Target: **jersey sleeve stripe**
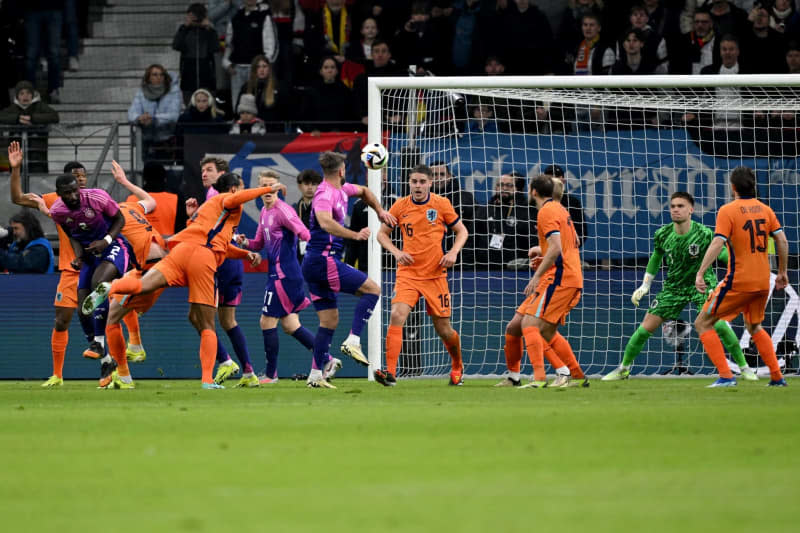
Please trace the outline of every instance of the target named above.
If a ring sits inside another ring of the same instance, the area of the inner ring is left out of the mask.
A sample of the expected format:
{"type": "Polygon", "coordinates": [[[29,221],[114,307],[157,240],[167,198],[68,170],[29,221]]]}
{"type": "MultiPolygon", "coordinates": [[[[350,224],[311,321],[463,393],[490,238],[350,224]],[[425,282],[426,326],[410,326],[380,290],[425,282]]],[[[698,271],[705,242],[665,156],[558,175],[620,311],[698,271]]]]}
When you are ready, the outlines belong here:
{"type": "Polygon", "coordinates": [[[715,232],[714,237],[717,237],[723,239],[724,242],[726,242],[728,241],[728,237],[724,235],[717,233],[716,234],[715,232]]]}
{"type": "Polygon", "coordinates": [[[451,228],[453,227],[460,222],[460,216],[459,216],[451,223],[445,225],[449,228],[451,228]]]}
{"type": "Polygon", "coordinates": [[[553,230],[545,234],[545,238],[549,238],[550,236],[554,234],[559,234],[560,236],[560,231],[558,230],[553,230]]]}
{"type": "Polygon", "coordinates": [[[781,232],[783,232],[783,228],[782,227],[777,229],[772,232],[771,231],[771,235],[775,235],[781,232]]]}

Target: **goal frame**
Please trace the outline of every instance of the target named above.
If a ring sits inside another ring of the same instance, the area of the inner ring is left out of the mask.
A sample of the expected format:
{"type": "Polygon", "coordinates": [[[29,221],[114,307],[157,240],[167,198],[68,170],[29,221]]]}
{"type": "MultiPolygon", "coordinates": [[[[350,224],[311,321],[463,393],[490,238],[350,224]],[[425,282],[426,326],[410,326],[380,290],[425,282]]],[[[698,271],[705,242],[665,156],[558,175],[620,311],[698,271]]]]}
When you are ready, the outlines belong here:
{"type": "MultiPolygon", "coordinates": [[[[381,91],[388,89],[458,90],[463,89],[665,89],[758,86],[777,87],[800,87],[800,75],[784,74],[738,74],[734,75],[660,75],[638,76],[634,75],[612,76],[478,76],[434,77],[370,77],[367,82],[368,104],[368,124],[367,143],[378,143],[382,141],[382,128],[381,91]]],[[[368,323],[368,380],[374,380],[373,371],[381,367],[382,355],[382,325],[383,304],[380,297],[368,323]]],[[[381,247],[376,238],[381,224],[373,210],[368,211],[368,226],[371,232],[368,242],[368,252],[370,259],[367,272],[370,278],[381,282],[381,247]]],[[[380,204],[382,200],[381,171],[369,170],[367,174],[367,185],[380,204]]]]}

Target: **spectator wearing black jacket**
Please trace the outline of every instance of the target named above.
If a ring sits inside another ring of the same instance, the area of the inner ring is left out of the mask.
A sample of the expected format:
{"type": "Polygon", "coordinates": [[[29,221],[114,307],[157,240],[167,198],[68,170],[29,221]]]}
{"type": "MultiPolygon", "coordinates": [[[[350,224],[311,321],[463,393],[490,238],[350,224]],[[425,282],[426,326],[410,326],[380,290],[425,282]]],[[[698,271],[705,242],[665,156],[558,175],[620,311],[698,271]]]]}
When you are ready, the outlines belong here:
{"type": "Polygon", "coordinates": [[[311,123],[306,126],[306,131],[311,130],[313,135],[323,131],[333,131],[354,130],[359,117],[353,93],[339,78],[338,62],[332,57],[326,57],[321,62],[318,76],[307,95],[307,103],[305,111],[305,119],[324,123],[311,123]]]}
{"type": "Polygon", "coordinates": [[[739,36],[741,44],[741,54],[740,61],[743,67],[747,72],[755,74],[762,74],[782,73],[786,72],[785,54],[786,44],[783,35],[769,26],[769,13],[764,7],[755,7],[751,12],[749,18],[751,22],[749,30],[744,34],[739,36]]]}
{"type": "Polygon", "coordinates": [[[180,26],[173,39],[172,48],[180,53],[180,87],[183,94],[184,104],[188,104],[190,97],[195,90],[203,88],[212,92],[216,91],[216,78],[215,54],[219,49],[219,40],[216,32],[208,17],[208,13],[205,6],[199,3],[193,3],[188,7],[185,23],[180,26]]]}
{"type": "Polygon", "coordinates": [[[0,227],[0,238],[9,235],[13,235],[13,239],[8,247],[0,247],[0,271],[6,270],[13,273],[52,273],[54,268],[54,255],[49,241],[45,238],[40,222],[36,217],[34,211],[25,209],[12,216],[9,222],[11,231],[0,227]]]}

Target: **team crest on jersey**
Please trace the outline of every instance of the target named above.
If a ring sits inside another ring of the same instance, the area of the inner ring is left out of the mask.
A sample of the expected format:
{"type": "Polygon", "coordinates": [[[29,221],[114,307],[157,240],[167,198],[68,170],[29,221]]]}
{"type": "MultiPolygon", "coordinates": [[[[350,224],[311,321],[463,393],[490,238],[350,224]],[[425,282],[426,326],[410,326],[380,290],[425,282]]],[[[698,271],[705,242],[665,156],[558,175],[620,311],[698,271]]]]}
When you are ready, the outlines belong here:
{"type": "Polygon", "coordinates": [[[88,218],[94,218],[95,214],[95,212],[92,208],[88,207],[84,209],[84,215],[88,218]]]}
{"type": "Polygon", "coordinates": [[[438,211],[435,209],[428,209],[426,212],[426,219],[431,223],[435,222],[438,216],[438,211]]]}
{"type": "Polygon", "coordinates": [[[700,250],[699,245],[695,243],[693,243],[688,247],[688,251],[691,257],[696,258],[694,257],[698,257],[700,250]]]}

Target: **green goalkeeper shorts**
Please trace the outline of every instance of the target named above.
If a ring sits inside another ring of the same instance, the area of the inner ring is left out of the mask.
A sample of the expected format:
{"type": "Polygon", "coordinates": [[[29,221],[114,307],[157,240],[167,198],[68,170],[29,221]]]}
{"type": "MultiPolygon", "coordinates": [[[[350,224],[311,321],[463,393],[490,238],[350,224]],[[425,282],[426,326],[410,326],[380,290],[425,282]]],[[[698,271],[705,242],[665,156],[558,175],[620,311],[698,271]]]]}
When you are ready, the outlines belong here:
{"type": "Polygon", "coordinates": [[[676,320],[688,303],[694,303],[697,309],[701,309],[706,299],[706,295],[697,291],[692,288],[692,290],[679,293],[668,289],[660,291],[651,303],[648,313],[660,317],[665,320],[676,320]]]}

